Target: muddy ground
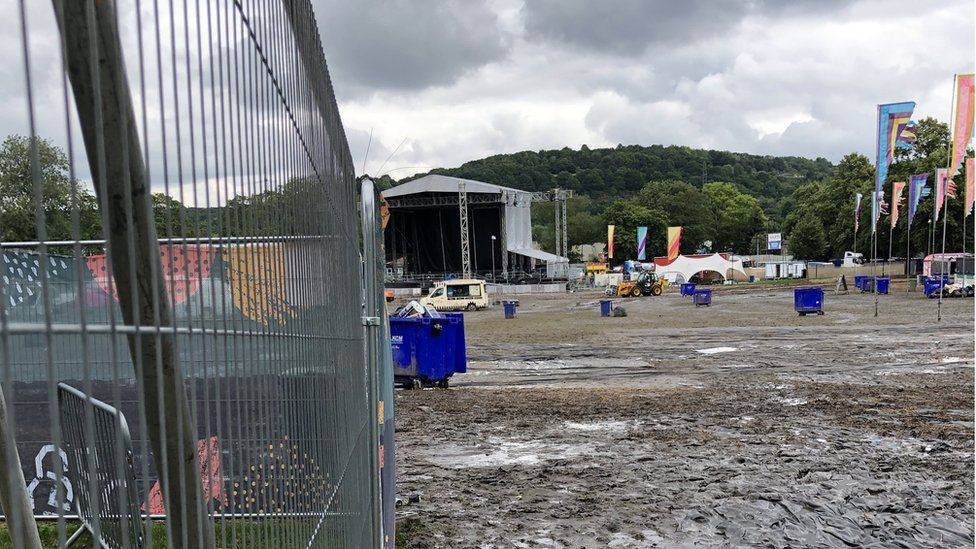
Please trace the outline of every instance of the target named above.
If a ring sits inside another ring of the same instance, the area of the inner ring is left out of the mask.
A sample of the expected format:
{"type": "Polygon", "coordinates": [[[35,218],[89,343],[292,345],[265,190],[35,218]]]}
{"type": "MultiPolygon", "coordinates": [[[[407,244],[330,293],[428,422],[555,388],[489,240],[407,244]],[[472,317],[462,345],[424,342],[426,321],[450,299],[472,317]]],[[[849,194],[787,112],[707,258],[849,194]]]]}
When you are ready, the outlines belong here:
{"type": "Polygon", "coordinates": [[[875,319],[873,295],[827,295],[824,316],[800,317],[793,312],[791,289],[715,289],[713,306],[698,308],[679,295],[619,301],[629,314],[624,318],[599,318],[597,293],[522,298],[517,319],[504,320],[500,309],[466,315],[469,373],[454,377],[450,390],[396,391],[398,493],[414,501],[397,509],[401,547],[670,547],[713,546],[832,547],[972,547],[974,542],[973,299],[945,300],[942,322],[936,322],[937,303],[897,287],[892,295],[880,297],[879,316],[875,319]]]}

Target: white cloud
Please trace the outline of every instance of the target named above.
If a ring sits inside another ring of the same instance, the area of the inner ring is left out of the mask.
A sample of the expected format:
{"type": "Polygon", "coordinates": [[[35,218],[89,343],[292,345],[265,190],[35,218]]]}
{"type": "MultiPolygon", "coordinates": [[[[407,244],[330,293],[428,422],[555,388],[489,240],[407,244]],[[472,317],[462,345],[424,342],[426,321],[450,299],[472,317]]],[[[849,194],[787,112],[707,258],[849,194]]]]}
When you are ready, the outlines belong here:
{"type": "MultiPolygon", "coordinates": [[[[948,120],[953,73],[973,71],[974,9],[964,0],[922,4],[908,0],[843,0],[785,3],[758,0],[731,2],[718,11],[713,2],[643,2],[624,0],[614,4],[581,1],[517,0],[442,1],[434,4],[405,0],[362,4],[330,0],[313,0],[356,170],[361,171],[369,132],[374,133],[366,172],[400,177],[493,154],[561,147],[674,144],[768,154],[822,156],[835,161],[849,151],[872,154],[876,103],[916,99],[916,118],[927,116],[948,120]]],[[[59,66],[50,4],[29,2],[35,100],[39,132],[63,146],[67,142],[59,66]]],[[[163,89],[167,112],[159,114],[151,10],[144,13],[146,60],[147,138],[156,188],[161,186],[162,121],[167,123],[170,181],[174,185],[175,122],[187,121],[186,100],[174,111],[172,89],[163,89]]],[[[0,59],[0,100],[8,107],[0,116],[0,132],[25,134],[23,68],[18,54],[0,59]]],[[[16,5],[2,7],[0,34],[11,53],[20,51],[16,5]]],[[[143,95],[135,47],[126,51],[137,106],[143,95]]],[[[134,45],[132,4],[122,1],[124,41],[134,45]]],[[[80,176],[88,176],[80,139],[74,135],[80,176]]],[[[199,121],[201,107],[210,115],[209,83],[194,126],[216,129],[199,121]]],[[[202,134],[197,134],[197,169],[203,171],[202,134]]],[[[224,174],[209,173],[206,179],[228,181],[224,174]]],[[[178,39],[176,53],[179,60],[187,47],[178,39]]],[[[220,159],[211,146],[206,157],[212,163],[220,159]]],[[[177,34],[182,32],[181,7],[177,13],[177,34]]],[[[160,22],[168,30],[168,15],[165,9],[160,22]]],[[[168,33],[163,32],[164,54],[168,51],[168,33]]],[[[205,21],[190,21],[191,32],[205,21]]],[[[170,70],[167,55],[162,56],[165,72],[170,70]]],[[[272,130],[289,133],[287,125],[272,130]]]]}

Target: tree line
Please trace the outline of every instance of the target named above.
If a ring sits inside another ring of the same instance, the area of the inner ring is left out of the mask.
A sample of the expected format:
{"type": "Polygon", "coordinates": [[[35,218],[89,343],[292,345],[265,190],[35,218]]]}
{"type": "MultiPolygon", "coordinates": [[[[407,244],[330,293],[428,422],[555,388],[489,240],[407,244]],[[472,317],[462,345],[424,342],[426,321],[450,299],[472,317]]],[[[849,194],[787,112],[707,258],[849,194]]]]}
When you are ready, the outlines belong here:
{"type": "MultiPolygon", "coordinates": [[[[870,257],[870,193],[874,185],[874,162],[857,152],[845,156],[836,166],[821,158],[775,157],[661,146],[590,149],[584,145],[579,151],[568,149],[498,155],[433,172],[533,191],[559,187],[576,191],[567,204],[569,245],[606,242],[606,225],[616,225],[615,256],[619,261],[636,256],[636,226],[649,227],[648,256],[664,255],[666,226],[684,226],[681,252],[693,253],[710,243],[709,250],[749,254],[768,232],[783,232],[793,256],[818,261],[842,256],[844,251],[855,249],[870,257]],[[854,241],[854,194],[864,194],[860,229],[854,241]]],[[[320,204],[323,191],[316,183],[296,177],[282,185],[249,195],[234,196],[223,207],[191,208],[160,192],[152,196],[159,236],[231,236],[317,233],[335,217],[325,210],[309,217],[310,204],[320,204]]],[[[48,240],[95,239],[101,238],[101,217],[95,196],[71,176],[66,154],[48,140],[38,139],[36,149],[48,240]]],[[[0,146],[0,238],[7,242],[36,240],[31,139],[12,134],[0,146]]],[[[918,122],[916,143],[911,150],[898,150],[884,186],[886,201],[890,201],[892,181],[907,181],[912,174],[929,173],[930,189],[935,183],[935,169],[946,165],[949,141],[948,125],[931,117],[918,122]]],[[[536,202],[532,208],[532,236],[546,251],[555,251],[553,202],[536,202]]],[[[907,243],[907,203],[889,240],[888,217],[879,220],[878,257],[887,257],[890,242],[893,256],[904,257],[907,243]]],[[[911,231],[912,256],[928,252],[934,197],[921,201],[911,231]]],[[[959,198],[948,200],[947,250],[961,250],[964,175],[955,177],[959,198]]],[[[381,190],[422,175],[397,182],[385,176],[376,181],[381,190]]],[[[941,222],[931,230],[941,244],[941,222]]]]}
{"type": "MultiPolygon", "coordinates": [[[[309,178],[292,178],[282,185],[251,194],[235,196],[219,207],[206,208],[190,207],[163,193],[153,193],[151,197],[156,228],[158,237],[186,238],[212,236],[256,236],[322,234],[323,229],[336,221],[323,205],[323,188],[309,178]]],[[[72,240],[97,240],[102,238],[102,218],[96,196],[79,181],[72,178],[68,159],[64,151],[47,140],[38,138],[36,142],[37,163],[47,241],[72,240]]],[[[31,138],[11,134],[0,145],[0,239],[6,242],[30,242],[38,240],[34,194],[31,138]]]]}
{"type": "MultiPolygon", "coordinates": [[[[784,224],[784,231],[787,235],[790,253],[799,258],[811,260],[821,260],[839,257],[846,251],[858,251],[871,258],[871,211],[870,194],[875,184],[875,165],[862,154],[850,153],[840,161],[831,177],[801,185],[784,202],[784,210],[788,211],[784,224]],[[858,192],[863,195],[859,229],[855,242],[854,221],[855,196],[858,192]]],[[[963,218],[965,175],[963,170],[954,177],[958,197],[946,199],[947,215],[933,225],[935,196],[935,170],[946,167],[950,139],[948,125],[931,117],[918,121],[916,142],[911,150],[898,149],[883,188],[885,202],[892,202],[892,186],[895,181],[908,182],[911,175],[927,173],[931,197],[920,201],[911,229],[911,256],[916,257],[941,250],[941,239],[944,219],[946,223],[946,251],[962,251],[964,238],[972,247],[973,217],[968,218],[967,238],[963,233],[963,218]],[[936,247],[932,247],[930,237],[935,237],[936,247]]],[[[908,189],[906,185],[897,225],[890,231],[890,214],[879,217],[877,233],[877,258],[887,258],[890,248],[892,257],[904,258],[908,252],[908,189]]]]}

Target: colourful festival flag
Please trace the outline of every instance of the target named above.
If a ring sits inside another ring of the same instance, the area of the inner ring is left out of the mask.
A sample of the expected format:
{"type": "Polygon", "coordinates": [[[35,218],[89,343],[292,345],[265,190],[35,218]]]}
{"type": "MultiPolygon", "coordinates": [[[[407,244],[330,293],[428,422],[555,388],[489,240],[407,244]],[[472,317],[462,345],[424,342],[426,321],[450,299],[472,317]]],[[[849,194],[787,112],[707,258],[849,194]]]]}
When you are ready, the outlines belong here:
{"type": "Polygon", "coordinates": [[[903,201],[902,196],[903,189],[905,188],[905,182],[894,182],[892,187],[891,216],[891,227],[895,227],[899,217],[899,208],[903,201]]]}
{"type": "Polygon", "coordinates": [[[883,190],[871,191],[872,207],[872,233],[876,232],[877,228],[877,223],[881,216],[887,214],[887,210],[886,208],[887,204],[883,199],[883,190]]]}
{"type": "Polygon", "coordinates": [[[646,253],[647,235],[648,227],[637,227],[637,259],[640,261],[644,261],[646,258],[646,253]]]}
{"type": "Polygon", "coordinates": [[[608,225],[607,239],[607,243],[608,259],[613,259],[614,237],[615,225],[608,225]]]}
{"type": "Polygon", "coordinates": [[[680,253],[680,246],[682,227],[678,226],[679,227],[667,227],[667,256],[669,262],[676,260],[680,253]]]}
{"type": "Polygon", "coordinates": [[[905,149],[911,149],[917,139],[917,135],[916,131],[917,127],[915,121],[909,121],[908,123],[900,125],[898,132],[898,138],[896,142],[897,147],[905,149]]]}
{"type": "Polygon", "coordinates": [[[950,177],[954,176],[960,168],[968,146],[973,136],[974,110],[974,74],[955,75],[955,96],[953,112],[953,121],[950,160],[948,171],[950,177]]]}
{"type": "Polygon", "coordinates": [[[855,232],[857,232],[859,225],[859,220],[863,195],[860,193],[856,193],[855,197],[854,220],[855,228],[855,232]]]}
{"type": "Polygon", "coordinates": [[[948,174],[948,170],[943,168],[937,168],[935,175],[935,191],[934,212],[933,221],[937,221],[945,198],[946,190],[946,181],[949,179],[948,174]]]}
{"type": "Polygon", "coordinates": [[[871,203],[872,209],[872,232],[876,231],[876,222],[879,216],[878,208],[879,204],[878,194],[882,189],[888,173],[889,164],[892,162],[896,146],[904,148],[911,148],[911,141],[914,135],[914,131],[906,131],[909,127],[916,102],[904,102],[878,105],[878,124],[876,144],[876,181],[871,203]]]}
{"type": "Polygon", "coordinates": [[[911,175],[909,183],[909,188],[908,205],[909,209],[908,216],[908,224],[911,225],[917,210],[918,205],[921,200],[929,195],[929,190],[926,185],[928,174],[923,174],[911,175]]]}
{"type": "Polygon", "coordinates": [[[976,163],[972,157],[970,157],[965,160],[966,172],[964,213],[964,217],[969,215],[976,199],[976,176],[976,163]]]}

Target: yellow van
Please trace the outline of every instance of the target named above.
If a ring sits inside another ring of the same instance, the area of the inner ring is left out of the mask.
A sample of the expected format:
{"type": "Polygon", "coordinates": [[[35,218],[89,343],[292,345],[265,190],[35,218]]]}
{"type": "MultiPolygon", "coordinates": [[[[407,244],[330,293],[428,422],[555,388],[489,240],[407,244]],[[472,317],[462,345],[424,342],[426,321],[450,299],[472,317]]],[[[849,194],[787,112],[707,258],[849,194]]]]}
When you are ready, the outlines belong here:
{"type": "Polygon", "coordinates": [[[481,280],[471,279],[460,279],[435,283],[434,288],[428,296],[421,299],[420,303],[425,306],[431,306],[440,311],[449,311],[466,310],[471,311],[488,308],[489,302],[485,282],[481,280]]]}

